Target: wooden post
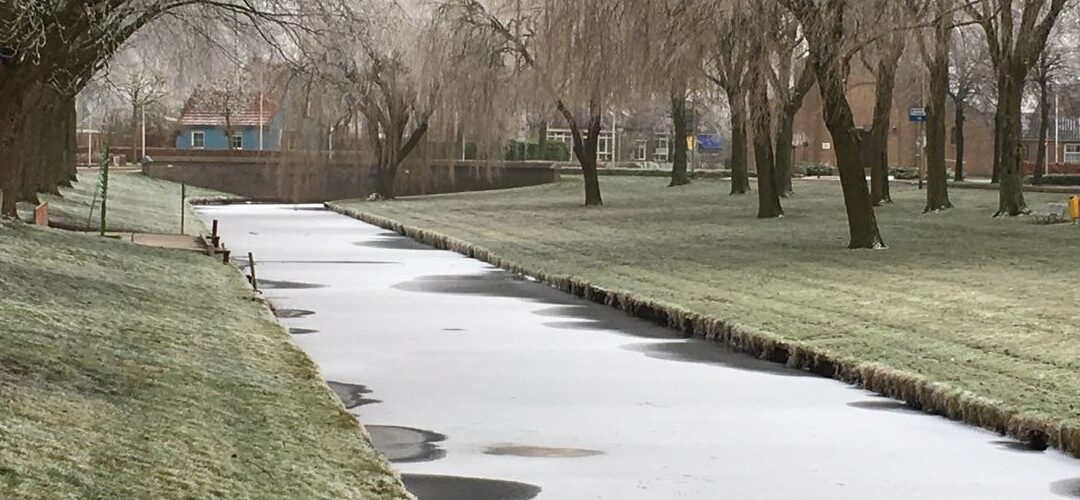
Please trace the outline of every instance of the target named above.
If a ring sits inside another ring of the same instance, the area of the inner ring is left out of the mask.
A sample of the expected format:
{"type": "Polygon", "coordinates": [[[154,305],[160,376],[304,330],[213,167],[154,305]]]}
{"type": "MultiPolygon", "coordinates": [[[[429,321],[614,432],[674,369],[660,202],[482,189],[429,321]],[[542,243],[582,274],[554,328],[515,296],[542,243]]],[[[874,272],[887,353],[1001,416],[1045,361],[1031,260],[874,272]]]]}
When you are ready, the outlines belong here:
{"type": "Polygon", "coordinates": [[[223,262],[224,264],[228,264],[230,260],[231,251],[227,250],[224,250],[221,252],[223,257],[223,262]]]}
{"type": "Polygon", "coordinates": [[[214,249],[219,248],[220,238],[218,232],[218,228],[219,222],[216,218],[212,222],[212,226],[211,243],[214,249]]]}
{"type": "Polygon", "coordinates": [[[181,192],[180,215],[180,233],[181,235],[185,234],[185,220],[186,208],[185,204],[186,196],[186,184],[181,183],[181,192]]]}
{"type": "Polygon", "coordinates": [[[248,252],[249,267],[250,271],[250,276],[249,278],[252,286],[255,291],[258,291],[257,281],[256,274],[256,264],[252,252],[248,252]]]}
{"type": "Polygon", "coordinates": [[[47,227],[49,224],[49,207],[48,202],[43,202],[36,207],[34,211],[34,221],[35,225],[39,226],[43,226],[47,227]]]}

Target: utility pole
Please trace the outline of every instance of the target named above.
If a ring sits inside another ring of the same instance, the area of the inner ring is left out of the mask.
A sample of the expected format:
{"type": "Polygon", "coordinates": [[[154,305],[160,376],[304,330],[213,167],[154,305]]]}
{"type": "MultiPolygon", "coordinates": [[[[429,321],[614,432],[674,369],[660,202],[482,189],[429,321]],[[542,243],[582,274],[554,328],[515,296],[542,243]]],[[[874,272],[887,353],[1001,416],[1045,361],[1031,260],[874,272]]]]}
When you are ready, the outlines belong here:
{"type": "Polygon", "coordinates": [[[146,103],[143,102],[141,112],[141,155],[140,160],[147,157],[146,144],[146,103]]]}

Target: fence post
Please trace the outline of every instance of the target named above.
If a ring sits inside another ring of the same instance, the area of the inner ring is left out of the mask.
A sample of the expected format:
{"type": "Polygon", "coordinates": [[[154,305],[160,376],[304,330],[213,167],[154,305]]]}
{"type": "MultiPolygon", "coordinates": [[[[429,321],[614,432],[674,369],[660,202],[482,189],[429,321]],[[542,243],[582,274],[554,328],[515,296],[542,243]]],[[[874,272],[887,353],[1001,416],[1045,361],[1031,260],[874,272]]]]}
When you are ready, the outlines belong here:
{"type": "Polygon", "coordinates": [[[254,257],[252,252],[248,252],[248,257],[250,273],[250,281],[254,291],[258,291],[258,288],[256,274],[256,265],[254,257]]]}
{"type": "Polygon", "coordinates": [[[186,184],[181,183],[181,192],[180,215],[180,233],[181,235],[185,234],[185,222],[186,208],[185,204],[186,194],[186,184]]]}

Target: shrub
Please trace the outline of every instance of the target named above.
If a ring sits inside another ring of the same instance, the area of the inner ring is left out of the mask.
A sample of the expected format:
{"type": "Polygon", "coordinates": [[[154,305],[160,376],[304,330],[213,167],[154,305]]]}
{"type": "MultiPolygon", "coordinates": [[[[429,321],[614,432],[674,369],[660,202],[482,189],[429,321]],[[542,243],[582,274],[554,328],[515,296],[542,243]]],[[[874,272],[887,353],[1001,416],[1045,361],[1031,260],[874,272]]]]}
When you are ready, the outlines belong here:
{"type": "MultiPolygon", "coordinates": [[[[1051,174],[1049,175],[1044,175],[1041,180],[1041,185],[1072,186],[1080,186],[1080,174],[1051,174]]],[[[1033,177],[1029,176],[1024,179],[1024,184],[1033,184],[1033,177]]]]}
{"type": "Polygon", "coordinates": [[[837,175],[837,171],[835,167],[827,164],[817,163],[811,163],[800,166],[805,176],[832,176],[837,175]]]}

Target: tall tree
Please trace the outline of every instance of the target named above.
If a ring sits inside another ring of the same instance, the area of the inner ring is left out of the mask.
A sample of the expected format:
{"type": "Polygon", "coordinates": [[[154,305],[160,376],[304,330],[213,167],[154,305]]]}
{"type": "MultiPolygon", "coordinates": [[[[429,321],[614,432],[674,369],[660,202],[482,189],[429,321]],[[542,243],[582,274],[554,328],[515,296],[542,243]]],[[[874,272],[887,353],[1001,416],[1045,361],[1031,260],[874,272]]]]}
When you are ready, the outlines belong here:
{"type": "Polygon", "coordinates": [[[1047,47],[1041,54],[1032,74],[1032,80],[1036,87],[1039,118],[1038,145],[1033,175],[1033,184],[1042,184],[1043,177],[1047,172],[1048,127],[1050,120],[1050,87],[1062,62],[1062,55],[1051,47],[1047,47]]]}
{"type": "Polygon", "coordinates": [[[951,47],[949,96],[954,107],[954,126],[955,156],[954,179],[962,182],[965,178],[964,166],[965,146],[965,124],[967,120],[967,110],[973,105],[973,101],[981,94],[985,83],[986,49],[983,44],[973,43],[971,38],[978,35],[965,28],[958,28],[952,39],[951,47]]]}
{"type": "Polygon", "coordinates": [[[718,11],[717,25],[714,32],[715,39],[708,56],[708,76],[725,94],[729,108],[731,132],[731,156],[729,165],[731,172],[731,195],[744,194],[749,190],[747,143],[748,139],[747,126],[747,75],[749,63],[753,56],[750,51],[748,34],[752,29],[748,9],[734,9],[730,11],[718,11]]]}
{"type": "MultiPolygon", "coordinates": [[[[778,181],[775,177],[775,157],[773,149],[773,128],[769,97],[769,75],[772,70],[770,57],[762,56],[754,58],[750,61],[748,71],[749,105],[753,134],[753,144],[757,177],[758,198],[759,200],[757,218],[770,218],[783,216],[783,211],[780,201],[778,181]]],[[[763,31],[748,33],[750,53],[765,55],[769,53],[767,36],[763,31]]],[[[751,4],[768,17],[775,18],[769,15],[768,9],[762,1],[756,1],[751,4]]]]}
{"type": "Polygon", "coordinates": [[[929,72],[929,100],[927,104],[926,141],[927,188],[924,212],[937,211],[952,208],[947,189],[946,146],[947,142],[946,127],[946,103],[949,86],[949,53],[951,33],[953,29],[953,13],[955,9],[952,0],[917,0],[908,3],[912,8],[916,22],[925,21],[929,28],[917,30],[915,34],[922,60],[929,72]]]}
{"type": "Polygon", "coordinates": [[[1030,70],[1034,67],[1046,46],[1048,37],[1067,0],[980,0],[965,5],[966,12],[982,27],[988,47],[991,61],[995,70],[998,96],[995,117],[995,167],[999,177],[999,206],[995,216],[1015,216],[1028,212],[1021,188],[1023,148],[1021,137],[1021,109],[1025,84],[1030,70]]]}
{"type": "Polygon", "coordinates": [[[868,190],[860,155],[860,142],[847,94],[847,82],[853,50],[853,31],[858,30],[846,18],[852,3],[848,0],[780,0],[782,4],[792,12],[800,22],[811,53],[811,58],[824,106],[825,123],[833,140],[849,226],[849,248],[884,248],[884,242],[880,234],[868,190]]]}
{"type": "Polygon", "coordinates": [[[16,153],[0,156],[0,188],[5,194],[0,213],[15,216],[17,200],[34,201],[44,179],[54,179],[58,182],[71,176],[75,167],[66,163],[75,156],[66,150],[61,156],[64,162],[43,161],[41,157],[51,150],[74,146],[69,140],[42,146],[43,127],[60,123],[72,129],[62,132],[65,137],[73,137],[74,120],[67,120],[74,108],[74,98],[93,76],[104,67],[122,44],[145,25],[168,14],[181,15],[204,15],[206,10],[236,14],[227,17],[249,23],[263,23],[295,27],[303,11],[324,6],[321,0],[298,4],[285,0],[267,0],[258,4],[245,0],[91,0],[77,2],[57,2],[49,0],[0,0],[0,143],[0,150],[16,153]],[[50,113],[52,120],[43,120],[44,113],[50,113]]]}
{"type": "MultiPolygon", "coordinates": [[[[875,76],[874,93],[875,97],[871,127],[868,134],[863,135],[869,142],[866,146],[872,161],[869,166],[871,183],[870,188],[870,202],[875,206],[892,203],[888,177],[889,173],[888,137],[891,126],[891,118],[898,63],[904,51],[908,34],[903,30],[898,29],[884,34],[870,43],[868,48],[860,53],[860,58],[867,69],[875,76]]],[[[902,11],[896,3],[876,3],[884,9],[898,18],[902,11]]]]}
{"type": "MultiPolygon", "coordinates": [[[[571,0],[498,0],[490,10],[477,0],[448,0],[443,10],[456,18],[465,30],[498,34],[504,42],[495,55],[513,57],[518,71],[522,99],[542,99],[550,102],[570,128],[573,155],[582,168],[586,206],[600,206],[602,202],[598,171],[598,148],[600,144],[603,113],[615,98],[628,98],[636,88],[625,83],[638,78],[635,65],[648,55],[641,45],[649,37],[639,30],[645,29],[647,20],[632,4],[617,0],[597,0],[586,2],[571,0]]],[[[670,88],[665,81],[662,92],[669,92],[670,88]]]]}
{"type": "Polygon", "coordinates": [[[689,184],[690,180],[687,167],[688,159],[688,141],[689,133],[687,129],[687,98],[684,84],[675,86],[671,93],[671,113],[673,125],[672,145],[673,155],[672,176],[668,187],[674,187],[689,184]]]}
{"type": "Polygon", "coordinates": [[[775,91],[776,112],[775,139],[775,177],[777,189],[781,197],[788,197],[793,192],[792,177],[794,166],[794,125],[795,117],[802,106],[805,97],[813,87],[815,80],[815,74],[809,63],[809,53],[797,21],[789,12],[778,9],[774,17],[775,31],[773,42],[776,63],[769,66],[769,80],[775,91]]]}

